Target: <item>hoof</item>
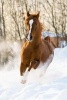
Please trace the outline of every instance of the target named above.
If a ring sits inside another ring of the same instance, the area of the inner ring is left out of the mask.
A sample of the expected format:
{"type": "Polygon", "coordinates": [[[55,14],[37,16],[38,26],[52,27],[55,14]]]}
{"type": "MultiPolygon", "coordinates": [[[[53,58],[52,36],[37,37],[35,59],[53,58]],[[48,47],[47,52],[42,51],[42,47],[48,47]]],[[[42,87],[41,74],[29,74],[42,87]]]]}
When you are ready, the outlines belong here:
{"type": "Polygon", "coordinates": [[[22,80],[21,83],[24,84],[26,83],[26,80],[22,80]]]}

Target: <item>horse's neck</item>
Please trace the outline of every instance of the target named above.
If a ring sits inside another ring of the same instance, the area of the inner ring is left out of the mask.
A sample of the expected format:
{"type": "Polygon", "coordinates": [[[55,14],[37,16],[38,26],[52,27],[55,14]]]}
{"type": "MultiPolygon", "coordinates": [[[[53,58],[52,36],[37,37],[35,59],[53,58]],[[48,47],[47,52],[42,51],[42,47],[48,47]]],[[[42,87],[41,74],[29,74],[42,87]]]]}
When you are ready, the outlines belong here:
{"type": "MultiPolygon", "coordinates": [[[[36,36],[32,42],[32,43],[34,47],[39,45],[41,42],[41,32],[40,34],[36,36]]],[[[37,34],[37,33],[36,32],[36,34],[37,34]]]]}

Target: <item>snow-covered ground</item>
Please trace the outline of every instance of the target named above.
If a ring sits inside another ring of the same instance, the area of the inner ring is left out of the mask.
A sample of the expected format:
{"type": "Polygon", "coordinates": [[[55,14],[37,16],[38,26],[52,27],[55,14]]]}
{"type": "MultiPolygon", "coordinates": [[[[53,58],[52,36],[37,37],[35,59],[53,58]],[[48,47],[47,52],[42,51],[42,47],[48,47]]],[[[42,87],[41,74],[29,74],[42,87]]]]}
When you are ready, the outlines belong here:
{"type": "Polygon", "coordinates": [[[13,47],[14,52],[16,52],[15,55],[14,59],[10,60],[5,66],[4,68],[0,70],[0,100],[67,100],[67,47],[63,48],[58,48],[54,50],[54,57],[52,63],[51,63],[46,71],[46,73],[43,68],[45,67],[39,68],[36,70],[32,69],[27,78],[27,82],[24,84],[21,83],[22,77],[20,76],[19,69],[20,60],[19,53],[19,48],[18,50],[19,46],[18,47],[17,43],[14,43],[12,47],[13,47]]]}
{"type": "Polygon", "coordinates": [[[56,33],[48,32],[49,31],[44,31],[42,34],[43,37],[47,37],[48,36],[52,37],[56,37],[56,33]]]}

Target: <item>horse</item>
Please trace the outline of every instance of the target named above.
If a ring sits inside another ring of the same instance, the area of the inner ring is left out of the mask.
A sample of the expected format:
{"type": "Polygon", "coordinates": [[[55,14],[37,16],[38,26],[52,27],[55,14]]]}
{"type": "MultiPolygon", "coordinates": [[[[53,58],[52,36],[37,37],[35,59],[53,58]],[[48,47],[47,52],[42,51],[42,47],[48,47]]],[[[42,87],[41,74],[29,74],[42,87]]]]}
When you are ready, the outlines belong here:
{"type": "MultiPolygon", "coordinates": [[[[42,61],[43,64],[44,63],[45,63],[50,56],[53,55],[53,50],[48,39],[43,39],[41,38],[42,34],[43,26],[41,22],[39,20],[39,13],[35,14],[30,14],[28,11],[27,13],[27,18],[25,19],[25,23],[26,27],[27,37],[26,41],[22,47],[21,52],[21,56],[20,71],[20,75],[22,76],[27,69],[28,73],[31,69],[32,68],[36,69],[42,61]]],[[[51,62],[53,58],[52,58],[50,62],[51,62]]]]}

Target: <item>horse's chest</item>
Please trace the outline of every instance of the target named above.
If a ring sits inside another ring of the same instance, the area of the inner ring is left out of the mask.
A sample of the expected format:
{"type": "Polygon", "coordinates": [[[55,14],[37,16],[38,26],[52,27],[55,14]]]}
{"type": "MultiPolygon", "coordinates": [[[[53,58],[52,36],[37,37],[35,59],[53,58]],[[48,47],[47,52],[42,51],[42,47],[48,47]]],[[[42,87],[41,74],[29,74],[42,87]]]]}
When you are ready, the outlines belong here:
{"type": "Polygon", "coordinates": [[[38,48],[34,48],[36,49],[33,49],[31,54],[31,58],[35,59],[36,58],[40,58],[41,50],[38,48]]]}
{"type": "Polygon", "coordinates": [[[30,46],[26,47],[23,51],[23,55],[22,53],[23,57],[22,56],[23,60],[31,60],[38,59],[36,60],[40,59],[41,51],[40,47],[39,46],[35,47],[33,47],[29,45],[30,46]]]}

